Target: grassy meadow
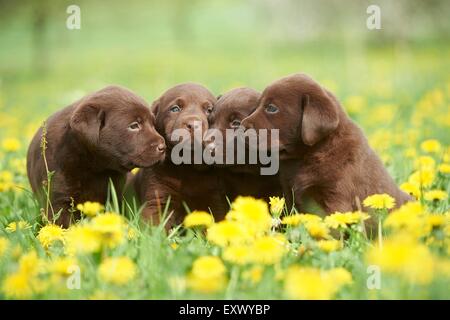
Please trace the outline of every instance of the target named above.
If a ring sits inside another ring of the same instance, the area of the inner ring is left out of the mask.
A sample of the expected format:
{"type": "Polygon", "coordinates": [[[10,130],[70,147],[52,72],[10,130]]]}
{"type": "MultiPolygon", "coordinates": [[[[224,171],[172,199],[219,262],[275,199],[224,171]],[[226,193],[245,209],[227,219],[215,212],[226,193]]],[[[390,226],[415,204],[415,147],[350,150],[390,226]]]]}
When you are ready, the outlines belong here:
{"type": "Polygon", "coordinates": [[[412,33],[410,38],[388,36],[389,19],[381,31],[368,31],[365,25],[366,13],[364,4],[355,4],[331,18],[316,23],[328,29],[309,38],[293,32],[292,19],[283,20],[284,13],[254,2],[240,1],[185,2],[131,1],[125,5],[121,2],[81,1],[81,30],[69,30],[65,27],[67,2],[63,1],[42,1],[46,13],[44,28],[34,22],[33,14],[41,2],[27,1],[15,8],[1,1],[0,48],[0,299],[364,299],[450,299],[450,269],[450,44],[448,36],[429,26],[430,33],[412,33]],[[337,95],[352,119],[361,126],[397,183],[417,200],[387,215],[392,204],[385,194],[365,200],[364,212],[338,213],[325,217],[285,207],[283,199],[273,199],[269,205],[262,200],[242,197],[233,202],[226,220],[218,223],[207,212],[191,212],[181,226],[167,233],[162,225],[151,227],[140,222],[140,206],[134,201],[120,203],[114,189],[110,190],[110,202],[103,204],[77,204],[84,212],[82,221],[64,230],[47,221],[28,184],[25,157],[30,139],[49,115],[88,93],[114,83],[128,87],[150,102],[171,86],[181,82],[192,81],[202,83],[217,95],[237,86],[248,86],[262,91],[272,80],[296,72],[307,73],[337,95]],[[368,214],[377,216],[382,237],[376,240],[367,239],[362,225],[368,214]],[[338,19],[347,15],[353,17],[343,24],[338,19]]]}

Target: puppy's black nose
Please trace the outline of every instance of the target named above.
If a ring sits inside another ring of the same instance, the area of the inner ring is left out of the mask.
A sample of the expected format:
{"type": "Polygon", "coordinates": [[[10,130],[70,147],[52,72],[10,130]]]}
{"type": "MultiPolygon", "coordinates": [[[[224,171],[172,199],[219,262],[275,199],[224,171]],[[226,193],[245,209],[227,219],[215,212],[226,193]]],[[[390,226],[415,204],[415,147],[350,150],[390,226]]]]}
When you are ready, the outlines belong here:
{"type": "Polygon", "coordinates": [[[160,143],[159,145],[158,143],[157,150],[157,151],[161,153],[165,152],[166,148],[165,144],[164,143],[160,143]]]}
{"type": "Polygon", "coordinates": [[[189,131],[192,131],[197,130],[202,128],[202,122],[197,120],[189,120],[191,121],[186,121],[184,125],[189,131]]]}

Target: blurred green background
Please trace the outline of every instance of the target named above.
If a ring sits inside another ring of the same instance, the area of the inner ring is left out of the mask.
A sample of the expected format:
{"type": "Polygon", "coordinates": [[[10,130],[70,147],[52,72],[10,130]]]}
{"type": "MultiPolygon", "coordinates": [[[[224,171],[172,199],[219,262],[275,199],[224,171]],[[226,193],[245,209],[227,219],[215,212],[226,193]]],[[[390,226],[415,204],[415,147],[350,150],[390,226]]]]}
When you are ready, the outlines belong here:
{"type": "Polygon", "coordinates": [[[276,78],[299,71],[306,72],[336,93],[342,101],[355,94],[367,97],[373,103],[397,103],[407,109],[412,107],[422,94],[439,83],[445,85],[449,82],[450,30],[449,14],[450,1],[337,1],[260,0],[242,1],[233,0],[109,1],[22,0],[18,1],[0,0],[0,111],[5,118],[9,115],[8,127],[16,127],[19,133],[24,130],[23,123],[39,123],[54,110],[65,106],[86,93],[111,83],[127,86],[150,101],[156,98],[167,88],[179,82],[192,81],[203,83],[217,94],[236,86],[246,85],[261,90],[276,78]],[[366,26],[367,8],[371,4],[378,4],[381,9],[382,30],[368,30],[366,26]],[[66,29],[67,6],[75,4],[81,8],[81,30],[66,29]]]}

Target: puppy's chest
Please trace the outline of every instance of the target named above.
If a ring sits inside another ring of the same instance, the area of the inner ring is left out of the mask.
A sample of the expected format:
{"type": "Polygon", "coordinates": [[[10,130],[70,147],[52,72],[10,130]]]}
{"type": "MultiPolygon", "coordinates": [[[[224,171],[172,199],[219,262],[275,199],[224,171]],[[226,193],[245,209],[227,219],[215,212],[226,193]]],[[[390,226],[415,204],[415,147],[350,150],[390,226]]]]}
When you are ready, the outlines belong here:
{"type": "Polygon", "coordinates": [[[122,174],[113,172],[109,173],[98,173],[84,174],[80,173],[76,180],[74,184],[80,202],[87,201],[99,201],[103,203],[105,202],[107,197],[110,182],[111,180],[117,193],[120,194],[124,177],[122,174]]]}
{"type": "Polygon", "coordinates": [[[181,178],[180,185],[180,190],[183,195],[187,197],[207,197],[213,193],[217,193],[220,188],[218,176],[203,174],[195,174],[187,176],[181,178]]]}

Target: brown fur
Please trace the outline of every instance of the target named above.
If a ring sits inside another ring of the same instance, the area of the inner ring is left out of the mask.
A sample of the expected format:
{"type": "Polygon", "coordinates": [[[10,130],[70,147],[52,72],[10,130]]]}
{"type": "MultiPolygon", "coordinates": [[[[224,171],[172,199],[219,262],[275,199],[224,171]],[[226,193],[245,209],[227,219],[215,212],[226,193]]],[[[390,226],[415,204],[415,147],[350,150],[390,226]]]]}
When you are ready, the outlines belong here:
{"type": "MultiPolygon", "coordinates": [[[[282,194],[281,188],[278,175],[266,176],[260,175],[260,165],[256,164],[234,164],[230,165],[221,165],[219,170],[225,189],[225,193],[232,202],[238,195],[260,198],[268,200],[270,196],[278,196],[282,194]]],[[[219,130],[222,134],[223,140],[220,144],[225,145],[226,130],[239,128],[242,120],[253,112],[261,95],[258,91],[250,88],[236,88],[224,94],[219,98],[209,119],[210,128],[219,130]]],[[[206,149],[217,143],[213,141],[206,141],[206,149]]],[[[226,148],[223,147],[222,162],[225,163],[226,155],[226,148]]]]}
{"type": "Polygon", "coordinates": [[[285,195],[290,196],[293,190],[296,207],[301,207],[300,199],[305,195],[310,195],[328,213],[339,211],[344,212],[358,209],[358,201],[363,201],[367,196],[378,193],[386,193],[394,197],[398,206],[411,199],[410,197],[399,189],[384,167],[380,159],[370,147],[361,129],[351,121],[333,94],[329,92],[309,77],[302,74],[296,74],[275,81],[265,89],[254,113],[242,121],[242,125],[247,128],[280,129],[279,141],[280,153],[280,177],[285,195]],[[269,104],[275,105],[279,110],[275,113],[268,113],[266,109],[269,104]]]}
{"type": "MultiPolygon", "coordinates": [[[[46,132],[47,147],[45,153],[49,171],[53,171],[54,175],[51,180],[51,207],[49,219],[54,220],[54,215],[63,210],[56,222],[66,227],[71,223],[70,207],[86,201],[97,201],[102,203],[106,202],[109,179],[112,180],[119,194],[127,172],[135,167],[145,167],[150,166],[164,158],[165,144],[163,139],[154,129],[154,118],[145,101],[127,89],[117,86],[109,86],[85,97],[52,115],[46,122],[46,132]],[[132,122],[139,122],[139,130],[132,131],[129,127],[132,122]]],[[[27,161],[27,172],[33,192],[38,195],[41,205],[45,205],[45,196],[43,184],[47,184],[47,174],[41,146],[43,130],[41,127],[32,140],[28,150],[27,161]]]]}
{"type": "MultiPolygon", "coordinates": [[[[170,198],[170,208],[169,212],[173,212],[172,219],[166,227],[170,227],[174,223],[180,223],[187,212],[183,206],[183,201],[192,210],[211,210],[218,219],[222,218],[226,211],[227,206],[225,196],[222,191],[220,178],[212,168],[202,164],[185,164],[175,165],[171,160],[169,151],[163,164],[139,171],[135,178],[134,185],[139,198],[146,203],[142,216],[156,225],[160,222],[160,214],[164,209],[170,198]]],[[[206,88],[198,84],[186,83],[174,87],[168,90],[157,100],[152,104],[152,110],[155,114],[157,130],[163,135],[169,148],[172,149],[177,142],[171,141],[172,132],[177,129],[186,128],[192,132],[194,121],[201,124],[204,134],[208,128],[207,117],[212,109],[216,99],[206,88]],[[179,112],[170,112],[175,105],[181,107],[179,112]]]]}

